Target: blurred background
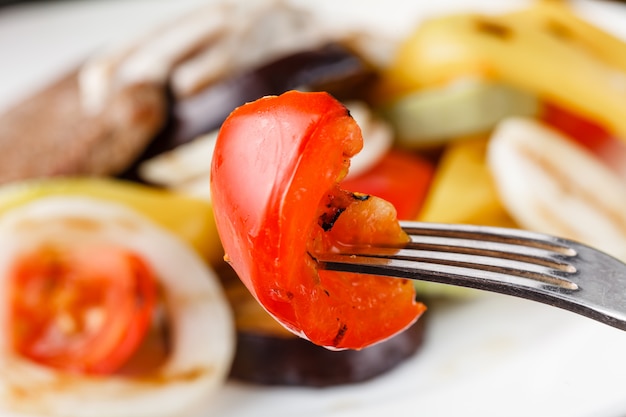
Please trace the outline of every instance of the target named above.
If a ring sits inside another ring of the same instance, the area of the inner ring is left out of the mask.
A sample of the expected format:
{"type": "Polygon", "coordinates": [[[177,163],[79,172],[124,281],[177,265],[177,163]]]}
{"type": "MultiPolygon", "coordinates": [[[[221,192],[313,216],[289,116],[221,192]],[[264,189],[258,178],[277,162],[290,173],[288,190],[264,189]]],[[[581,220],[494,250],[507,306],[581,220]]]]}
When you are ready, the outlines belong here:
{"type": "MultiPolygon", "coordinates": [[[[258,385],[229,380],[207,409],[211,416],[304,416],[366,417],[395,412],[402,415],[421,414],[431,416],[474,415],[479,416],[623,417],[626,413],[626,361],[622,358],[626,347],[626,334],[595,322],[546,306],[492,294],[433,300],[429,314],[427,334],[419,354],[409,357],[403,365],[373,380],[324,389],[258,385]]],[[[160,0],[20,1],[0,0],[0,112],[6,111],[24,99],[40,91],[52,82],[74,71],[92,58],[138,39],[158,28],[219,0],[160,0]]],[[[373,52],[378,66],[391,62],[399,44],[426,19],[451,13],[480,12],[495,14],[530,5],[527,0],[440,0],[436,2],[396,0],[316,0],[287,0],[283,2],[308,9],[324,27],[345,34],[368,34],[366,45],[383,47],[373,52]]],[[[568,2],[580,16],[621,39],[626,39],[626,6],[620,1],[577,0],[568,2]]],[[[254,5],[260,2],[241,0],[240,5],[254,5]]]]}

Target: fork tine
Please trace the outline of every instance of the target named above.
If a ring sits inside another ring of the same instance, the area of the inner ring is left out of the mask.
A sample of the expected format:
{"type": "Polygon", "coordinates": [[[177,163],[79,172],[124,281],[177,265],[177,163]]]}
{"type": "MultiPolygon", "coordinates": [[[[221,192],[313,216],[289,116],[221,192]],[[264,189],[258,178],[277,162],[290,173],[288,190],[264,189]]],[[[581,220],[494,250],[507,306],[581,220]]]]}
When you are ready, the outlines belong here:
{"type": "Polygon", "coordinates": [[[449,224],[405,221],[401,221],[400,224],[405,232],[412,237],[412,241],[418,243],[422,240],[426,241],[428,237],[439,238],[447,238],[468,239],[474,241],[478,240],[482,242],[496,242],[524,246],[526,251],[530,248],[542,249],[568,257],[576,256],[576,252],[565,240],[555,237],[523,230],[515,229],[459,224],[449,224]]]}
{"type": "Polygon", "coordinates": [[[626,265],[614,257],[583,244],[560,238],[521,230],[480,226],[401,222],[402,227],[411,236],[411,242],[402,247],[348,247],[349,252],[312,254],[322,269],[430,281],[490,291],[528,299],[566,309],[626,331],[626,265]]]}
{"type": "Polygon", "coordinates": [[[569,261],[577,252],[557,238],[520,230],[467,225],[454,225],[414,222],[400,222],[412,240],[404,248],[352,247],[346,253],[317,255],[317,259],[324,268],[358,273],[365,264],[372,274],[375,269],[382,275],[424,280],[439,281],[442,274],[446,275],[445,282],[450,282],[451,275],[459,280],[458,285],[484,288],[486,281],[493,281],[500,284],[507,282],[534,288],[551,287],[566,291],[575,291],[579,287],[567,277],[577,271],[569,261]],[[476,284],[471,280],[481,280],[476,284]]]}
{"type": "Polygon", "coordinates": [[[376,253],[368,255],[367,250],[358,249],[349,253],[326,254],[318,255],[316,259],[324,269],[347,272],[364,273],[363,267],[367,267],[367,273],[378,275],[450,283],[461,286],[494,290],[489,286],[491,281],[498,286],[507,283],[536,289],[550,287],[572,292],[578,289],[577,284],[567,279],[565,274],[560,271],[539,265],[484,256],[453,253],[408,250],[385,248],[375,248],[376,253]]]}
{"type": "MultiPolygon", "coordinates": [[[[381,258],[389,260],[401,260],[421,263],[422,267],[427,264],[433,264],[463,267],[512,275],[524,278],[529,278],[550,285],[563,286],[569,289],[575,289],[566,278],[569,273],[575,272],[575,268],[571,264],[557,269],[537,263],[533,263],[512,259],[502,256],[483,255],[479,253],[462,253],[455,251],[439,251],[407,249],[360,247],[355,247],[348,253],[341,253],[342,257],[348,256],[353,260],[369,258],[381,258]]],[[[334,261],[339,261],[340,257],[336,257],[334,261]]],[[[327,262],[331,258],[326,258],[327,262]]]]}
{"type": "Polygon", "coordinates": [[[535,264],[567,272],[575,272],[572,266],[568,261],[568,256],[555,252],[549,250],[525,246],[518,244],[481,241],[476,241],[475,239],[436,237],[429,236],[425,237],[411,235],[411,241],[406,247],[407,249],[424,250],[436,252],[439,251],[451,252],[462,254],[494,257],[535,264]]]}

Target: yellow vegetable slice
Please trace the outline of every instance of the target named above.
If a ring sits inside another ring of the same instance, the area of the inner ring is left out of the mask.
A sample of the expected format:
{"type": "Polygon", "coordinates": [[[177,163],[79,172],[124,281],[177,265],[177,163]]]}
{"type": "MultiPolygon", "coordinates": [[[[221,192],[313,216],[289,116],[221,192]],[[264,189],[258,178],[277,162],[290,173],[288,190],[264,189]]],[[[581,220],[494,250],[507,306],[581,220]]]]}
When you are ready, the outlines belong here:
{"type": "Polygon", "coordinates": [[[499,198],[491,172],[487,166],[486,155],[488,139],[482,137],[460,139],[447,145],[436,173],[419,220],[435,222],[476,224],[509,227],[516,227],[515,222],[510,217],[499,198]]]}
{"type": "MultiPolygon", "coordinates": [[[[477,137],[457,139],[447,145],[441,159],[422,212],[417,220],[448,223],[460,223],[510,227],[516,227],[515,223],[511,218],[499,200],[493,179],[486,163],[486,156],[488,140],[483,136],[477,137]]],[[[469,289],[423,281],[414,281],[416,292],[428,297],[470,297],[476,295],[477,291],[469,289]]]]}
{"type": "Polygon", "coordinates": [[[103,199],[128,206],[176,235],[193,247],[203,258],[212,263],[219,261],[223,255],[213,216],[211,205],[204,201],[180,195],[175,193],[121,180],[100,178],[51,178],[53,179],[33,180],[7,185],[0,188],[0,216],[12,209],[38,199],[53,196],[79,196],[103,199]]]}
{"type": "Polygon", "coordinates": [[[527,21],[529,25],[539,25],[543,23],[550,32],[564,40],[570,39],[572,43],[580,43],[580,47],[590,51],[596,58],[624,71],[626,67],[625,43],[620,39],[585,21],[572,12],[565,4],[553,1],[539,1],[531,8],[512,14],[511,19],[527,21]]]}
{"type": "Polygon", "coordinates": [[[460,77],[472,76],[501,81],[527,91],[598,122],[626,139],[626,44],[577,17],[566,5],[541,1],[528,10],[497,16],[474,14],[460,14],[434,19],[424,23],[402,46],[387,75],[383,94],[389,99],[404,93],[447,83],[460,77]]]}

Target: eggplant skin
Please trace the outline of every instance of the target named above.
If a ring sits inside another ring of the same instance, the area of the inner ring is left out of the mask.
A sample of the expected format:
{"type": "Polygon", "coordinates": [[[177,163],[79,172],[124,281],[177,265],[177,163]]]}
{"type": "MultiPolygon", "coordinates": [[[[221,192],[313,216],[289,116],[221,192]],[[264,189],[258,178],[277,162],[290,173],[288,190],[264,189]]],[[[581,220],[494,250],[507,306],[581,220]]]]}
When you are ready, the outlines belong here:
{"type": "Polygon", "coordinates": [[[265,385],[320,387],[328,387],[365,381],[387,372],[418,352],[424,340],[427,318],[427,312],[418,321],[405,331],[381,343],[359,350],[331,351],[298,337],[284,337],[260,333],[239,331],[236,352],[230,376],[233,380],[265,385]]]}
{"type": "Polygon", "coordinates": [[[327,44],[311,50],[304,50],[283,56],[242,73],[238,73],[207,86],[189,97],[176,97],[169,87],[164,95],[167,102],[167,116],[163,126],[143,152],[120,177],[136,181],[142,182],[136,168],[145,160],[193,140],[199,136],[218,129],[233,109],[245,103],[267,95],[277,95],[292,89],[303,89],[311,91],[327,91],[340,100],[353,99],[365,99],[377,75],[373,67],[363,58],[347,46],[337,42],[327,44]]]}

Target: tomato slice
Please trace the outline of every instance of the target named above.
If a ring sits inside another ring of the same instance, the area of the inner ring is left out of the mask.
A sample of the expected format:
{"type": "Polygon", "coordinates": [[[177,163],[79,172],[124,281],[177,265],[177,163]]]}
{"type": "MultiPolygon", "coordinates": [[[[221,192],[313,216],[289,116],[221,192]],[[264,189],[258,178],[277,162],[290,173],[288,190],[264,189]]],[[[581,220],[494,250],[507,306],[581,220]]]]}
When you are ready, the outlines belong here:
{"type": "Polygon", "coordinates": [[[342,182],[342,189],[353,190],[377,196],[393,204],[397,211],[398,219],[412,220],[416,219],[424,202],[435,171],[433,164],[415,154],[398,150],[391,150],[378,163],[365,172],[355,177],[349,177],[342,182]]]}
{"type": "Polygon", "coordinates": [[[13,347],[16,352],[38,363],[64,371],[91,374],[112,374],[125,363],[141,343],[149,328],[153,309],[156,299],[156,281],[147,265],[136,255],[121,247],[99,246],[61,247],[43,246],[21,255],[13,264],[9,281],[10,304],[8,322],[13,347]]]}
{"type": "Polygon", "coordinates": [[[379,243],[393,245],[405,242],[407,237],[397,223],[396,212],[392,205],[376,197],[344,191],[338,185],[347,172],[350,157],[362,148],[361,131],[344,106],[326,93],[304,93],[292,91],[279,96],[266,97],[236,109],[223,124],[217,142],[212,164],[211,181],[213,204],[217,226],[228,260],[244,283],[265,309],[287,328],[319,345],[340,349],[347,348],[358,349],[385,339],[409,326],[426,308],[416,302],[412,283],[398,279],[317,270],[314,253],[346,245],[379,243]]]}
{"type": "Polygon", "coordinates": [[[601,125],[554,104],[550,103],[545,103],[541,119],[545,122],[563,133],[587,149],[598,158],[615,171],[626,176],[626,144],[601,125]]]}

